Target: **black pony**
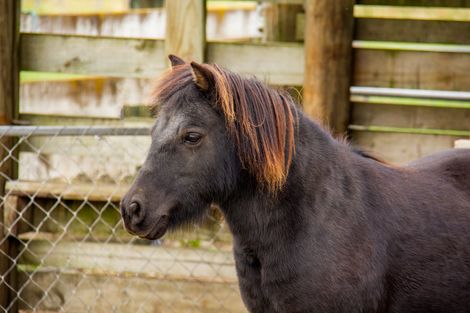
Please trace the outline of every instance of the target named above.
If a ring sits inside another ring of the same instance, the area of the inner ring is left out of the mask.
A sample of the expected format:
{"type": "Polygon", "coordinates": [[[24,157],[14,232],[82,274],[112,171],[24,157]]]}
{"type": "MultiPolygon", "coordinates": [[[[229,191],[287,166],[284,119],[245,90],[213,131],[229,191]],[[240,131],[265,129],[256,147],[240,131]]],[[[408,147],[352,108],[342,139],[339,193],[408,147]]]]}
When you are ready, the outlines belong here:
{"type": "Polygon", "coordinates": [[[215,65],[187,63],[171,55],[172,67],[159,81],[154,92],[156,123],[152,130],[152,144],[147,158],[135,182],[123,200],[121,209],[126,228],[133,234],[150,239],[160,238],[166,231],[202,218],[212,202],[219,205],[234,237],[234,253],[242,297],[249,311],[266,313],[313,312],[388,312],[459,313],[470,312],[470,150],[453,150],[433,155],[401,168],[391,166],[356,151],[343,142],[337,141],[327,132],[297,109],[288,95],[269,88],[257,80],[245,78],[215,65]]]}

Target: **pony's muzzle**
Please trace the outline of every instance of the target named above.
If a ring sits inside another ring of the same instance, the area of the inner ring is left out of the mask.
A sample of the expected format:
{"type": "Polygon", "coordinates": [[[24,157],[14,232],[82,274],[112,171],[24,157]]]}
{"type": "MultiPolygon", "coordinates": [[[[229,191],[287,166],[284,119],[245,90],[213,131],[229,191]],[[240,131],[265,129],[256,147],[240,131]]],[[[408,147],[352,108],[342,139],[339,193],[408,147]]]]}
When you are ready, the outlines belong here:
{"type": "Polygon", "coordinates": [[[134,200],[131,201],[127,204],[124,197],[120,207],[122,216],[126,229],[130,232],[134,234],[139,235],[141,227],[145,219],[145,211],[142,206],[138,201],[134,200]]]}
{"type": "Polygon", "coordinates": [[[126,230],[132,234],[147,239],[157,239],[163,236],[166,232],[170,222],[169,213],[175,205],[176,201],[161,201],[165,204],[159,206],[159,211],[157,214],[157,210],[151,210],[147,200],[146,202],[141,194],[130,192],[122,199],[120,207],[122,217],[126,230]]]}

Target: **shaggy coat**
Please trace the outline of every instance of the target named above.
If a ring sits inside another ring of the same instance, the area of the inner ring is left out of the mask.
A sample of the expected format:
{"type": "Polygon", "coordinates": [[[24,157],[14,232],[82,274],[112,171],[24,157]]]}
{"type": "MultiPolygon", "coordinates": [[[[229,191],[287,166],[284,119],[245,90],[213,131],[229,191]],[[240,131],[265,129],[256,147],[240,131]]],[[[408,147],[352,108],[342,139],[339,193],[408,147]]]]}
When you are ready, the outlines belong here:
{"type": "Polygon", "coordinates": [[[155,90],[154,100],[157,117],[152,133],[152,144],[147,158],[136,180],[123,200],[121,209],[126,228],[135,235],[150,239],[160,238],[169,230],[202,218],[212,203],[219,205],[234,237],[234,252],[242,299],[251,313],[353,313],[357,312],[462,313],[470,312],[470,150],[455,150],[438,153],[400,168],[383,163],[336,140],[325,130],[298,110],[288,95],[269,88],[255,79],[245,78],[214,65],[187,63],[171,55],[173,68],[160,79],[155,90]]]}

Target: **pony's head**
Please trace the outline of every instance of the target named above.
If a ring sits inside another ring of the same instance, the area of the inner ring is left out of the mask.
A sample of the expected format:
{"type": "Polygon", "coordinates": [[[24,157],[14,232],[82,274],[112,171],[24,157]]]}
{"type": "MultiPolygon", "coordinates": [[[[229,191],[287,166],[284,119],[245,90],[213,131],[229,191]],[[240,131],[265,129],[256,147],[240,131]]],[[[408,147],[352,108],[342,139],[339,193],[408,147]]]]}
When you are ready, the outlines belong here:
{"type": "Polygon", "coordinates": [[[121,202],[121,211],[126,228],[131,232],[143,238],[154,239],[161,237],[169,229],[192,222],[203,217],[211,203],[220,203],[229,198],[246,178],[253,182],[257,189],[274,194],[280,190],[285,182],[294,151],[294,133],[293,102],[287,94],[272,90],[256,79],[247,79],[214,65],[191,63],[186,63],[177,57],[169,56],[172,66],[157,82],[153,96],[152,108],[156,115],[156,120],[151,132],[152,142],[148,155],[135,181],[121,202]]]}

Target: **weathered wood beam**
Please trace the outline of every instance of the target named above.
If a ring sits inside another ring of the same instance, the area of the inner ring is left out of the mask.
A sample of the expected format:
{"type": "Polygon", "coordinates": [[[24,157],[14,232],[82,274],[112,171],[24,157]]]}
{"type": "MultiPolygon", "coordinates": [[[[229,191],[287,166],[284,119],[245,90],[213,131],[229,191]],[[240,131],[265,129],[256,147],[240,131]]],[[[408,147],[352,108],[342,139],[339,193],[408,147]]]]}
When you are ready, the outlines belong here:
{"type": "Polygon", "coordinates": [[[455,148],[463,148],[470,149],[470,139],[462,139],[455,141],[455,148]]]}
{"type": "Polygon", "coordinates": [[[352,85],[359,86],[401,88],[439,90],[468,91],[470,87],[470,53],[432,52],[426,52],[416,51],[419,45],[414,45],[415,51],[376,49],[355,49],[354,58],[354,67],[352,85]]]}
{"type": "MultiPolygon", "coordinates": [[[[22,34],[22,70],[75,73],[117,76],[133,76],[156,77],[166,68],[164,42],[160,40],[150,40],[54,35],[22,34]],[[116,58],[113,53],[121,57],[116,58]],[[77,62],[70,62],[73,58],[77,62]]],[[[435,45],[414,43],[355,41],[353,86],[366,86],[434,89],[443,90],[469,90],[470,80],[469,71],[470,61],[469,45],[435,45]]],[[[221,43],[213,42],[207,44],[207,60],[243,74],[253,75],[273,85],[302,85],[304,80],[304,49],[302,44],[292,43],[272,43],[266,44],[244,43],[221,43]]],[[[316,64],[322,68],[325,75],[329,75],[332,70],[331,66],[316,64]]],[[[332,50],[332,55],[336,56],[337,50],[332,50]]],[[[313,76],[319,78],[318,73],[313,76]]]]}
{"type": "Polygon", "coordinates": [[[166,18],[166,33],[165,48],[166,54],[174,54],[186,60],[193,60],[199,62],[205,61],[206,23],[206,0],[173,0],[165,2],[166,18]]]}
{"type": "Polygon", "coordinates": [[[306,4],[305,44],[304,99],[304,111],[309,115],[321,121],[337,133],[344,133],[347,129],[349,118],[349,95],[352,61],[353,17],[354,0],[327,1],[323,0],[308,0],[306,4]]]}
{"type": "MultiPolygon", "coordinates": [[[[19,35],[20,1],[14,0],[5,0],[0,2],[0,125],[10,124],[15,117],[18,108],[19,88],[19,69],[18,65],[19,55],[19,35]]],[[[0,305],[0,309],[6,311],[15,311],[17,304],[15,297],[16,292],[16,269],[13,264],[11,259],[15,257],[16,246],[9,240],[7,231],[4,229],[3,212],[5,209],[5,203],[3,200],[0,209],[0,305]]],[[[8,178],[14,176],[14,164],[11,158],[11,151],[7,150],[11,148],[13,143],[11,138],[0,138],[2,148],[0,152],[0,159],[2,162],[0,168],[0,194],[5,200],[5,184],[8,178]]]]}
{"type": "MultiPolygon", "coordinates": [[[[422,42],[446,44],[457,44],[466,45],[470,44],[470,27],[468,23],[451,21],[414,20],[375,18],[371,18],[364,16],[355,20],[355,40],[380,41],[403,42],[411,42],[418,43],[422,42]]],[[[301,13],[297,15],[297,40],[304,40],[305,14],[301,13]]]]}
{"type": "Polygon", "coordinates": [[[357,0],[358,4],[377,5],[403,6],[405,7],[410,6],[438,7],[470,7],[470,0],[357,0]]]}
{"type": "Polygon", "coordinates": [[[120,38],[109,38],[86,36],[66,35],[34,34],[22,33],[21,38],[21,70],[56,72],[80,74],[137,77],[155,77],[165,70],[166,66],[164,47],[164,40],[120,38]]]}
{"type": "Polygon", "coordinates": [[[416,20],[452,21],[465,22],[470,21],[470,8],[454,8],[432,7],[405,7],[381,5],[356,5],[354,8],[354,16],[357,18],[370,18],[391,19],[416,20]]]}
{"type": "Polygon", "coordinates": [[[86,198],[90,201],[104,201],[119,202],[130,186],[110,184],[108,185],[103,184],[97,186],[93,184],[80,184],[48,183],[40,182],[18,181],[9,181],[6,185],[6,189],[9,190],[9,194],[13,196],[32,196],[46,198],[59,198],[66,200],[81,200],[86,198]]]}
{"type": "Polygon", "coordinates": [[[216,63],[233,71],[248,75],[254,75],[265,82],[276,85],[302,85],[303,81],[304,52],[301,44],[289,43],[251,44],[231,43],[210,43],[208,46],[208,61],[212,63],[216,63]]]}

